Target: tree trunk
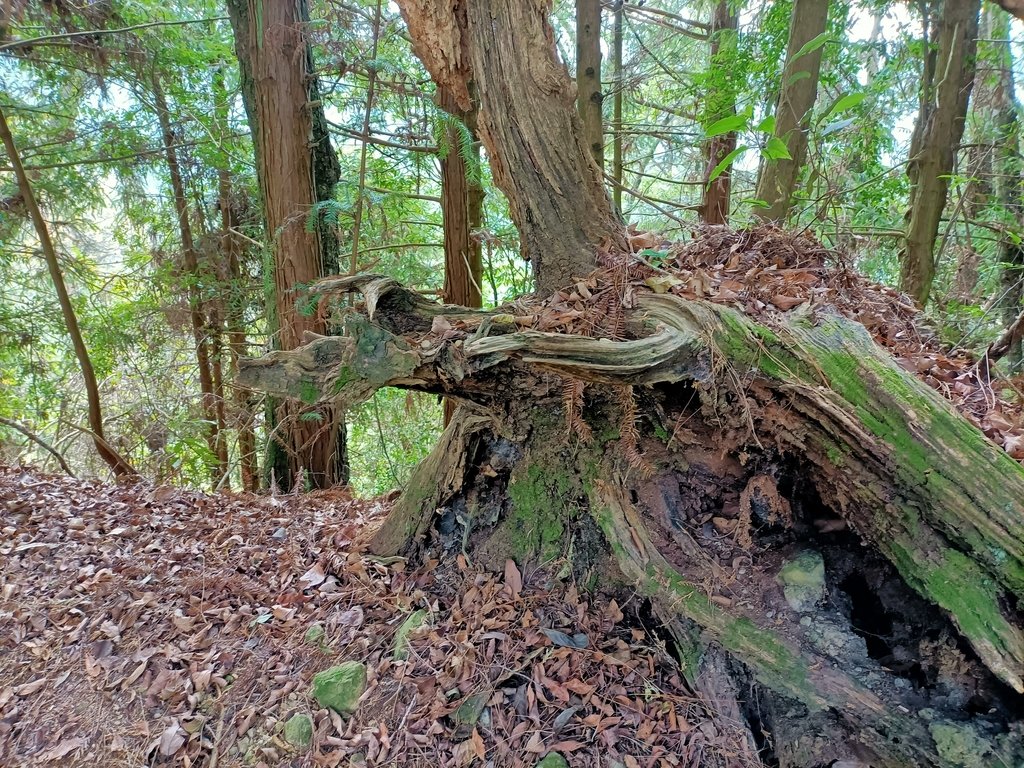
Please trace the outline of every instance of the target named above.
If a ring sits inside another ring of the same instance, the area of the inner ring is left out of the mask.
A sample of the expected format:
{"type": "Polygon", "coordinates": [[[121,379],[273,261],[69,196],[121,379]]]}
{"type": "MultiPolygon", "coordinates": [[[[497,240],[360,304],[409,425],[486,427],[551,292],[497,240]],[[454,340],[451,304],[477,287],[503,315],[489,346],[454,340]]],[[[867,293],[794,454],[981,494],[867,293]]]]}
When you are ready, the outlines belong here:
{"type": "MultiPolygon", "coordinates": [[[[710,65],[705,100],[705,125],[709,126],[716,121],[736,115],[736,85],[730,69],[734,62],[737,51],[738,17],[730,0],[719,0],[716,6],[712,23],[710,65]]],[[[730,208],[731,178],[731,167],[717,168],[737,147],[737,134],[734,130],[710,138],[704,145],[705,168],[703,197],[700,209],[701,220],[707,224],[718,225],[727,224],[730,208]],[[719,174],[712,179],[717,169],[719,174]]]]}
{"type": "MultiPolygon", "coordinates": [[[[306,219],[313,214],[319,184],[322,191],[330,187],[323,175],[324,136],[318,139],[311,114],[318,91],[312,90],[316,79],[309,70],[310,55],[303,29],[309,18],[305,0],[265,3],[255,0],[230,0],[229,5],[244,93],[247,97],[267,236],[272,238],[274,305],[273,325],[278,329],[277,343],[281,349],[295,349],[306,332],[326,333],[325,320],[309,305],[313,303],[303,290],[324,275],[325,257],[320,227],[306,228],[306,219]]],[[[289,489],[303,477],[311,487],[328,487],[347,480],[347,467],[344,458],[344,434],[338,412],[324,405],[312,411],[287,402],[276,409],[272,421],[288,460],[274,480],[289,489]]]]}
{"type": "MultiPolygon", "coordinates": [[[[220,159],[218,171],[218,207],[221,214],[220,255],[223,261],[221,271],[226,278],[220,292],[226,295],[224,317],[227,334],[229,372],[232,379],[237,378],[239,359],[246,354],[247,341],[244,324],[244,308],[245,302],[240,263],[241,243],[234,231],[238,223],[235,219],[234,201],[229,158],[226,152],[220,159]]],[[[242,490],[252,492],[259,490],[259,475],[254,426],[254,408],[248,393],[236,387],[233,394],[234,408],[232,418],[237,434],[237,448],[242,490]]],[[[219,67],[213,77],[215,127],[221,141],[226,141],[229,134],[229,95],[225,86],[223,68],[219,67]]]]}
{"type": "Polygon", "coordinates": [[[523,256],[532,261],[539,293],[550,293],[588,273],[596,263],[597,244],[624,244],[624,230],[610,203],[600,171],[586,147],[574,105],[576,92],[564,66],[558,59],[548,15],[550,4],[547,0],[482,0],[467,5],[451,0],[399,0],[412,37],[414,50],[441,89],[448,89],[461,110],[471,109],[470,83],[475,84],[480,94],[479,132],[489,158],[495,183],[508,198],[512,217],[519,231],[523,256]]]}
{"type": "Polygon", "coordinates": [[[624,0],[613,0],[613,67],[614,87],[612,131],[613,135],[613,195],[614,209],[619,215],[623,215],[622,200],[623,182],[623,97],[624,85],[623,62],[623,48],[624,0]]]}
{"type": "MultiPolygon", "coordinates": [[[[477,308],[482,307],[482,289],[483,271],[481,240],[472,233],[481,227],[483,194],[479,176],[479,151],[476,142],[476,130],[478,107],[475,101],[469,111],[461,111],[449,92],[442,90],[438,94],[439,106],[462,124],[472,139],[472,156],[468,163],[465,154],[465,135],[460,127],[452,126],[446,129],[448,150],[440,159],[442,192],[441,199],[444,233],[445,270],[443,295],[446,302],[463,306],[477,308]]],[[[444,404],[444,424],[448,424],[454,412],[455,404],[447,399],[444,404]]]]}
{"type": "Polygon", "coordinates": [[[753,684],[773,706],[760,723],[773,732],[781,766],[806,766],[858,759],[880,766],[1018,765],[1024,756],[1019,706],[1024,687],[1024,634],[1015,604],[1024,594],[1024,469],[879,349],[860,325],[826,314],[816,326],[803,319],[769,329],[728,308],[664,294],[636,294],[630,325],[652,329],[636,340],[622,342],[519,329],[511,316],[435,305],[389,279],[362,275],[321,286],[326,293],[359,289],[369,314],[352,318],[347,337],[316,338],[303,348],[242,363],[242,382],[283,396],[313,389],[348,406],[386,385],[460,398],[465,404],[368,545],[379,556],[463,551],[486,567],[501,568],[509,556],[521,563],[563,563],[580,583],[617,580],[644,597],[677,643],[684,644],[694,623],[702,640],[744,664],[737,690],[753,684]],[[584,384],[588,394],[559,415],[570,382],[584,384]],[[437,314],[461,332],[444,340],[430,331],[437,314]],[[932,678],[931,689],[913,681],[932,678]],[[958,664],[956,676],[940,670],[958,664]]]}
{"type": "Polygon", "coordinates": [[[202,293],[205,275],[201,274],[188,211],[188,205],[175,146],[176,142],[166,99],[158,76],[153,76],[152,85],[154,102],[162,135],[181,242],[190,320],[193,335],[202,399],[203,416],[206,423],[206,440],[215,463],[210,468],[212,483],[215,487],[227,471],[226,453],[222,452],[222,434],[225,428],[222,408],[218,410],[210,356],[210,338],[206,308],[202,293]]]}
{"type": "Polygon", "coordinates": [[[786,59],[775,115],[774,138],[781,140],[786,146],[788,157],[766,158],[762,164],[755,196],[766,204],[764,208],[757,209],[756,213],[763,220],[781,222],[788,216],[806,155],[811,114],[816,100],[823,46],[814,42],[826,29],[829,0],[794,0],[786,59]]]}
{"type": "Polygon", "coordinates": [[[31,217],[56,292],[63,317],[82,375],[87,398],[89,430],[99,456],[118,477],[133,476],[138,472],[105,440],[100,395],[93,366],[68,293],[49,231],[24,168],[2,107],[0,107],[0,138],[16,176],[21,198],[31,217]]]}
{"type": "Polygon", "coordinates": [[[1020,373],[1024,359],[1024,341],[1010,330],[1019,326],[1018,319],[1024,305],[1024,250],[1016,239],[1024,229],[1024,202],[1020,185],[1024,167],[1020,155],[1020,124],[1018,118],[1019,105],[1015,95],[1015,80],[1013,72],[1013,57],[1010,45],[1010,24],[1007,14],[992,13],[991,45],[997,46],[996,67],[997,84],[993,91],[992,106],[996,116],[995,140],[996,144],[997,193],[1001,207],[1007,212],[1012,223],[1010,228],[1003,231],[999,243],[1001,270],[1000,279],[1001,307],[1004,324],[1008,330],[1000,339],[1006,347],[1002,352],[1011,371],[1020,373]]]}
{"type": "Polygon", "coordinates": [[[931,37],[935,46],[926,56],[921,88],[920,108],[911,144],[908,170],[911,186],[905,247],[901,257],[900,287],[922,305],[928,301],[936,270],[935,246],[942,214],[946,204],[949,182],[964,129],[969,99],[974,79],[976,42],[979,20],[980,0],[944,0],[931,37]]]}
{"type": "Polygon", "coordinates": [[[576,0],[576,72],[577,108],[582,125],[583,138],[599,168],[604,169],[604,141],[602,108],[603,98],[602,86],[601,17],[601,0],[576,0]]]}

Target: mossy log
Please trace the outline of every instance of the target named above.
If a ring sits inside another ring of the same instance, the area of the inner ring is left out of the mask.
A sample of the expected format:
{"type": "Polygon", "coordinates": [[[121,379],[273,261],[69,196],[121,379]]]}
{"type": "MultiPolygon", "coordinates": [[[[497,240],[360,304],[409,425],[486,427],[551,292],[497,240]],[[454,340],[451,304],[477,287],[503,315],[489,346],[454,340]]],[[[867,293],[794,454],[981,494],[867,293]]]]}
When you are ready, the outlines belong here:
{"type": "Polygon", "coordinates": [[[694,624],[701,641],[722,647],[766,689],[838,720],[852,752],[814,752],[821,761],[869,753],[873,765],[967,766],[1024,764],[1020,714],[1024,699],[1024,637],[1020,607],[1024,591],[1024,469],[876,345],[861,326],[833,314],[790,314],[789,322],[770,329],[727,307],[660,294],[639,295],[629,323],[634,340],[616,341],[520,329],[513,315],[437,305],[385,278],[361,277],[334,280],[324,292],[362,291],[366,306],[345,316],[344,336],[311,338],[304,348],[243,362],[240,380],[253,388],[304,400],[335,399],[347,407],[383,386],[397,386],[456,398],[465,404],[430,457],[418,468],[393,512],[370,542],[376,554],[410,553],[452,514],[462,526],[462,545],[481,557],[567,558],[575,574],[598,529],[623,579],[650,600],[654,611],[683,646],[683,621],[694,624]],[[850,604],[859,572],[892,573],[897,586],[877,584],[910,611],[918,594],[927,638],[881,652],[850,604]],[[780,584],[780,573],[801,551],[825,552],[829,599],[812,608],[793,604],[780,584]],[[567,386],[586,381],[590,391],[583,414],[595,434],[589,443],[567,434],[560,411],[567,386]],[[958,660],[964,675],[925,686],[899,665],[943,667],[943,661],[906,660],[928,646],[958,660]]]}

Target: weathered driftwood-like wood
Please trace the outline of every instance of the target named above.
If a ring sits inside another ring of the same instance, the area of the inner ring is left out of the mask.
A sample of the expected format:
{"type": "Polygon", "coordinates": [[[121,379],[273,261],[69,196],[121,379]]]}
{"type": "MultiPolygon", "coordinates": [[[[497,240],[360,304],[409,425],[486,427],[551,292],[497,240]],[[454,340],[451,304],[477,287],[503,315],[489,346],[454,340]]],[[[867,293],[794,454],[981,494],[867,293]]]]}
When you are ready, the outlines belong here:
{"type": "MultiPolygon", "coordinates": [[[[451,396],[483,407],[471,418],[454,421],[371,546],[379,555],[404,551],[428,530],[435,510],[463,491],[470,444],[484,433],[506,431],[510,403],[527,398],[554,404],[559,397],[558,376],[611,385],[689,385],[698,394],[703,421],[746,434],[744,451],[770,451],[800,458],[823,500],[861,539],[887,558],[909,586],[947,614],[987,668],[1015,690],[1024,693],[1024,640],[1015,606],[1024,594],[1024,470],[926,386],[899,368],[860,326],[833,315],[793,317],[785,327],[767,328],[728,308],[666,295],[642,295],[632,321],[643,338],[620,342],[519,329],[512,314],[473,312],[434,304],[392,282],[362,278],[342,286],[366,289],[368,310],[347,315],[344,338],[318,338],[299,351],[272,354],[242,366],[241,381],[256,388],[304,399],[338,398],[345,406],[367,398],[380,386],[399,386],[451,396]],[[455,318],[462,330],[450,333],[455,318]]],[[[783,602],[771,623],[750,608],[710,599],[706,585],[694,582],[678,564],[700,560],[700,545],[634,509],[626,480],[616,472],[613,454],[596,449],[578,452],[573,471],[622,572],[649,598],[662,619],[683,616],[699,625],[710,639],[747,665],[763,684],[814,709],[836,708],[883,765],[959,766],[948,741],[975,744],[974,750],[1006,763],[1019,744],[993,741],[940,715],[927,722],[906,711],[885,670],[852,647],[823,649],[783,602]]],[[[769,586],[751,584],[764,606],[775,599],[769,586]]]]}

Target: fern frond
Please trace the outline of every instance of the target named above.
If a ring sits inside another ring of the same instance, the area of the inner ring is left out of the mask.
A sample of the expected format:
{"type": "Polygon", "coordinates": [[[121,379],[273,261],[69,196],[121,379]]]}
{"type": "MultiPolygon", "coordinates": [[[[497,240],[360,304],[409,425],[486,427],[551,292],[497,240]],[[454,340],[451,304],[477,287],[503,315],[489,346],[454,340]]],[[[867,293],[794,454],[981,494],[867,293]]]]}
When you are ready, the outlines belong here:
{"type": "Polygon", "coordinates": [[[584,381],[573,378],[569,378],[564,381],[563,394],[563,404],[565,409],[567,430],[571,433],[576,433],[583,443],[590,443],[593,438],[592,430],[583,418],[582,412],[583,408],[583,395],[586,385],[584,381]]]}
{"type": "Polygon", "coordinates": [[[620,427],[620,443],[622,447],[624,456],[630,468],[637,470],[643,478],[650,478],[654,473],[654,468],[646,458],[640,453],[640,433],[636,425],[637,409],[632,386],[625,386],[617,389],[619,403],[622,411],[620,427]]]}

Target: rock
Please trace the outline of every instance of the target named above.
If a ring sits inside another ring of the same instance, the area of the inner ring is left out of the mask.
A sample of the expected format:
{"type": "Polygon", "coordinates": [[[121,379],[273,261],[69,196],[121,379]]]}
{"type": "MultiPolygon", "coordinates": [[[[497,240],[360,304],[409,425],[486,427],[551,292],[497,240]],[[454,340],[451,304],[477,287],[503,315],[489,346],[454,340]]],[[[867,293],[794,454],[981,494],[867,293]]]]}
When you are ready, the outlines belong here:
{"type": "Polygon", "coordinates": [[[367,680],[366,666],[360,662],[349,661],[342,664],[334,666],[315,675],[310,694],[321,706],[345,714],[352,714],[357,710],[359,700],[366,688],[367,680]]]}
{"type": "Polygon", "coordinates": [[[324,627],[318,623],[313,623],[306,631],[304,637],[304,642],[311,645],[320,645],[324,639],[326,634],[324,627]]]}
{"type": "Polygon", "coordinates": [[[541,760],[536,764],[535,768],[568,768],[568,764],[565,758],[560,754],[556,752],[550,752],[541,760]]]}
{"type": "Polygon", "coordinates": [[[464,700],[451,716],[454,721],[461,725],[472,726],[476,724],[480,717],[491,695],[490,691],[485,692],[476,693],[469,696],[464,700]]]}
{"type": "Polygon", "coordinates": [[[296,713],[285,723],[283,735],[285,740],[291,745],[300,749],[306,749],[312,744],[313,730],[313,722],[310,716],[305,714],[296,713]]]}
{"type": "Polygon", "coordinates": [[[409,639],[412,633],[421,627],[425,622],[428,614],[426,610],[420,609],[409,615],[399,628],[394,639],[393,652],[393,658],[396,660],[403,660],[408,658],[409,652],[409,639]]]}
{"type": "Polygon", "coordinates": [[[819,552],[812,550],[805,550],[784,563],[779,573],[779,579],[782,584],[786,600],[792,609],[799,612],[812,611],[825,596],[825,574],[823,558],[819,552]]]}

